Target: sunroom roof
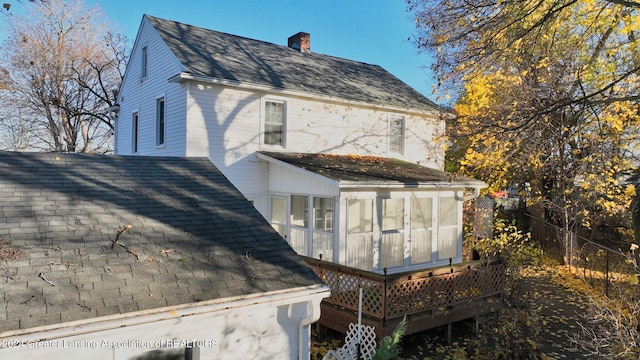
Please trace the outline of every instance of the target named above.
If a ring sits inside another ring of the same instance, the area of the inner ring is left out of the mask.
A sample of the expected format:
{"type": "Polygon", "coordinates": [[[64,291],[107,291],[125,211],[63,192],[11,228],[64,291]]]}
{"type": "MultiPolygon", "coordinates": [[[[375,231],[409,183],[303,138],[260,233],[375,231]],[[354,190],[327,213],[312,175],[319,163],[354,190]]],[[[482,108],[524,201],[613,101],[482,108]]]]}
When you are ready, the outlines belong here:
{"type": "Polygon", "coordinates": [[[440,187],[453,188],[468,187],[479,188],[486,187],[485,182],[468,177],[458,175],[397,159],[364,155],[342,155],[309,153],[271,152],[262,151],[260,157],[265,160],[282,164],[287,164],[336,181],[340,186],[381,185],[398,185],[406,187],[440,187]]]}

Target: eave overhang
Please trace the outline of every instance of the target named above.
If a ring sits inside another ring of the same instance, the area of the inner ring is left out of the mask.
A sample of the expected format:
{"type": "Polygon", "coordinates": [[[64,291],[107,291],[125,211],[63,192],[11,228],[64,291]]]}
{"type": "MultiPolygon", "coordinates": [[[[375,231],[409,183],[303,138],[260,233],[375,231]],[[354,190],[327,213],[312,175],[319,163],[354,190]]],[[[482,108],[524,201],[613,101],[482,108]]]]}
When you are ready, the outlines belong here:
{"type": "Polygon", "coordinates": [[[343,98],[308,92],[298,91],[281,88],[254,83],[242,82],[234,80],[216,78],[191,74],[188,72],[181,72],[167,79],[170,83],[183,83],[188,81],[192,81],[207,84],[231,87],[247,90],[269,93],[284,96],[286,96],[344,104],[348,106],[353,106],[369,108],[373,108],[379,110],[433,117],[445,116],[452,116],[450,114],[434,108],[434,109],[425,110],[412,108],[403,108],[395,106],[349,100],[343,98]]]}
{"type": "MultiPolygon", "coordinates": [[[[325,175],[296,164],[277,158],[277,154],[265,152],[256,152],[257,158],[282,167],[288,170],[322,181],[328,185],[335,186],[342,190],[357,189],[409,189],[432,190],[438,191],[445,190],[453,190],[463,200],[469,200],[478,197],[481,189],[487,187],[487,184],[481,181],[470,178],[464,177],[457,178],[452,175],[450,179],[443,181],[417,181],[410,179],[403,181],[388,179],[379,179],[353,180],[341,179],[336,176],[325,175]]],[[[313,156],[313,154],[305,154],[301,156],[313,156]]],[[[295,156],[295,154],[285,154],[289,156],[295,156]]],[[[327,168],[327,174],[332,169],[327,168]]],[[[321,155],[324,156],[332,156],[330,155],[321,155]]],[[[429,169],[433,171],[437,170],[429,169]]]]}

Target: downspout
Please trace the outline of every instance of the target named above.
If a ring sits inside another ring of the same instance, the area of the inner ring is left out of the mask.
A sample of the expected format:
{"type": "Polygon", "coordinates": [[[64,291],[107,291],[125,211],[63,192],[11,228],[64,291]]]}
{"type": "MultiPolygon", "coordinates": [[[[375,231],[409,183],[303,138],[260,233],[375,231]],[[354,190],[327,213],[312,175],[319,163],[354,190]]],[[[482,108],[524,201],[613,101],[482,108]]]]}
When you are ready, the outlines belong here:
{"type": "Polygon", "coordinates": [[[310,345],[310,330],[309,333],[309,337],[307,346],[303,346],[305,342],[304,336],[305,332],[305,328],[310,327],[310,325],[320,320],[320,306],[323,298],[330,296],[330,288],[323,286],[323,288],[327,293],[318,298],[317,296],[310,300],[306,301],[306,308],[304,314],[303,314],[298,326],[298,359],[309,359],[310,355],[309,351],[310,345]]]}
{"type": "Polygon", "coordinates": [[[458,197],[461,197],[463,201],[468,201],[479,197],[481,187],[476,187],[478,186],[474,187],[474,191],[473,194],[465,196],[464,195],[460,196],[456,196],[458,197]]]}

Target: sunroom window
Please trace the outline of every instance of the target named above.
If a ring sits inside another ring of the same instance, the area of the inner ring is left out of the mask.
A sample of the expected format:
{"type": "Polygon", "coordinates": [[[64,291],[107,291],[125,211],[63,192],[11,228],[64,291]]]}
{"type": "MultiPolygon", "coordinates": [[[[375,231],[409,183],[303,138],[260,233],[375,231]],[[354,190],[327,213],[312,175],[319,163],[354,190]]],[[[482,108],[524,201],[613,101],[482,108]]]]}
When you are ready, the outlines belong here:
{"type": "Polygon", "coordinates": [[[458,226],[458,201],[453,197],[439,197],[438,216],[438,258],[441,260],[456,257],[458,250],[457,246],[458,226]]]}
{"type": "Polygon", "coordinates": [[[433,231],[432,226],[432,210],[433,200],[430,198],[413,198],[411,201],[411,260],[412,264],[430,262],[432,259],[432,235],[433,231]]]}
{"type": "Polygon", "coordinates": [[[347,233],[346,256],[346,265],[352,267],[365,270],[372,270],[373,266],[373,199],[349,199],[347,206],[347,233]]]}
{"type": "Polygon", "coordinates": [[[286,234],[287,226],[286,222],[287,206],[287,199],[283,197],[271,197],[271,223],[273,227],[282,237],[286,239],[286,234]]]}
{"type": "Polygon", "coordinates": [[[382,237],[380,247],[380,264],[382,268],[402,266],[404,261],[404,198],[385,198],[381,199],[382,217],[381,230],[382,228],[382,237]]]}
{"type": "Polygon", "coordinates": [[[334,198],[313,197],[313,221],[312,252],[311,257],[318,258],[322,254],[323,258],[329,260],[333,259],[334,221],[334,198]]]}
{"type": "Polygon", "coordinates": [[[308,196],[291,195],[291,212],[290,221],[291,225],[289,241],[292,248],[299,254],[304,255],[308,255],[308,245],[309,229],[308,220],[309,216],[308,201],[308,196]]]}
{"type": "Polygon", "coordinates": [[[313,202],[314,200],[314,230],[320,230],[329,232],[333,232],[333,200],[330,198],[324,198],[314,197],[313,202]]]}

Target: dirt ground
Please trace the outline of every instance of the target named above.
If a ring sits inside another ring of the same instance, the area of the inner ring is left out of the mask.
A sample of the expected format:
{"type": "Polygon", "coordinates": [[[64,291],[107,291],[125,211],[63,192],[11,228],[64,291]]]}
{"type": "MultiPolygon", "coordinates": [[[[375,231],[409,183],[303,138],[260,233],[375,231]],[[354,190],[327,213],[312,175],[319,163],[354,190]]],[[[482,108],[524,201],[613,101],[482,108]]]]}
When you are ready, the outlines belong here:
{"type": "MultiPolygon", "coordinates": [[[[452,324],[452,345],[447,345],[445,338],[446,327],[437,328],[403,337],[401,359],[577,359],[585,359],[587,354],[576,349],[570,340],[574,335],[580,331],[579,322],[583,321],[579,315],[586,309],[586,303],[578,292],[566,285],[566,273],[561,275],[555,267],[526,270],[514,287],[511,296],[505,296],[505,306],[500,312],[482,317],[479,323],[479,332],[474,335],[474,321],[470,320],[452,324]]],[[[341,346],[342,335],[330,331],[325,338],[314,338],[312,350],[313,359],[321,359],[327,350],[341,346]]]]}

